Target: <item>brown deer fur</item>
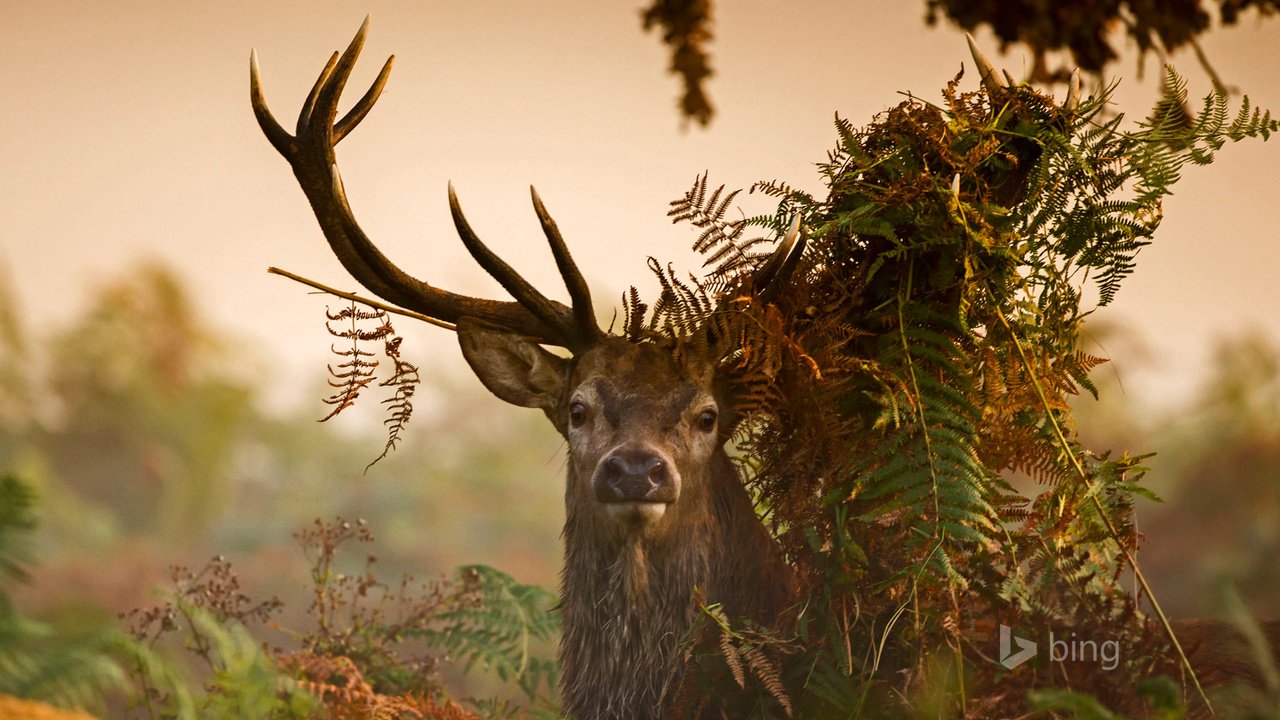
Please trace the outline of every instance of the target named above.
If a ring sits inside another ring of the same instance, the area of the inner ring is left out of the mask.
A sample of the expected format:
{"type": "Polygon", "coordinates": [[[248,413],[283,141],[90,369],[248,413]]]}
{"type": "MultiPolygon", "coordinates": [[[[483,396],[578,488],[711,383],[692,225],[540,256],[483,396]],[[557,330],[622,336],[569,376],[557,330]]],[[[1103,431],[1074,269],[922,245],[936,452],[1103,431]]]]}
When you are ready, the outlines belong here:
{"type": "Polygon", "coordinates": [[[698,610],[695,592],[707,603],[720,603],[729,616],[771,622],[792,591],[790,575],[723,448],[727,430],[720,425],[703,438],[692,422],[700,412],[724,407],[725,398],[714,386],[714,375],[696,363],[678,363],[667,350],[612,337],[571,360],[563,360],[514,335],[463,323],[458,331],[464,354],[484,384],[506,401],[542,408],[569,442],[562,603],[564,633],[559,654],[564,669],[561,692],[566,714],[575,718],[658,718],[677,685],[682,669],[681,645],[698,610]],[[603,458],[616,446],[640,442],[671,458],[679,474],[679,497],[656,519],[620,518],[594,496],[592,478],[603,458]],[[582,402],[588,417],[575,429],[566,414],[572,402],[582,402]]]}

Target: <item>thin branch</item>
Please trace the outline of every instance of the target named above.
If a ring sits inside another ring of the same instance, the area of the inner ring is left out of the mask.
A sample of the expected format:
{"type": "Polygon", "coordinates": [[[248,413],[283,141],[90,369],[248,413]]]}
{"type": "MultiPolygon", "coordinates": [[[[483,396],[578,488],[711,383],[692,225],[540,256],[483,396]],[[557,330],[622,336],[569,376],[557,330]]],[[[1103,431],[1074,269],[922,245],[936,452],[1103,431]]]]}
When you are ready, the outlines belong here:
{"type": "Polygon", "coordinates": [[[279,275],[329,294],[388,312],[416,319],[452,331],[457,331],[454,324],[439,320],[426,315],[370,299],[351,293],[345,292],[276,267],[268,267],[267,273],[279,275]]]}
{"type": "Polygon", "coordinates": [[[1025,369],[1039,398],[1060,446],[1088,491],[1106,529],[1133,570],[1134,575],[1148,599],[1165,633],[1176,651],[1182,665],[1188,672],[1201,700],[1213,715],[1213,707],[1199,680],[1196,672],[1172,628],[1166,615],[1131,553],[1125,545],[1119,533],[1102,504],[1087,474],[1066,438],[1021,342],[1002,311],[997,311],[996,316],[1013,341],[1025,369]]]}
{"type": "Polygon", "coordinates": [[[1189,42],[1199,63],[1210,79],[1216,91],[1221,95],[1226,96],[1230,95],[1229,90],[1210,62],[1207,56],[1200,45],[1197,39],[1193,36],[1189,42]]]}

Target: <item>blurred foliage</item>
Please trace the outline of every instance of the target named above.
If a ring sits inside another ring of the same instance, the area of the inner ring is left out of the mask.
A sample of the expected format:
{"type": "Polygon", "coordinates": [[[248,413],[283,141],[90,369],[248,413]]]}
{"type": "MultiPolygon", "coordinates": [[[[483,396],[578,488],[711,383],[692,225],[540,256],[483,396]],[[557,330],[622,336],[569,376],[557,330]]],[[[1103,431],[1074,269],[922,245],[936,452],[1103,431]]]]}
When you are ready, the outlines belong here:
{"type": "MultiPolygon", "coordinates": [[[[377,558],[369,552],[359,575],[339,572],[338,553],[344,543],[373,541],[363,522],[349,523],[340,518],[332,523],[317,522],[297,535],[310,562],[313,595],[308,629],[292,632],[291,649],[271,649],[248,629],[272,621],[283,605],[278,599],[252,600],[228,561],[219,555],[196,573],[178,566],[171,569],[174,588],[164,603],[132,610],[127,617],[132,640],[110,625],[86,633],[33,620],[15,611],[7,594],[0,594],[0,711],[56,717],[54,708],[16,701],[16,697],[67,707],[160,718],[358,718],[381,717],[464,720],[481,717],[448,698],[441,683],[439,668],[445,662],[488,669],[541,705],[535,716],[554,716],[554,661],[537,655],[531,641],[550,641],[558,631],[553,595],[484,566],[462,567],[453,581],[438,581],[418,586],[407,576],[395,588],[380,582],[372,570],[377,558]],[[127,684],[121,663],[131,667],[127,684]]],[[[18,480],[0,476],[0,578],[4,583],[28,577],[27,537],[35,528],[33,493],[18,480]]],[[[513,715],[522,709],[508,699],[494,698],[472,704],[486,710],[484,717],[513,715]]]]}
{"type": "MultiPolygon", "coordinates": [[[[234,556],[249,588],[289,600],[279,622],[299,627],[307,618],[307,568],[288,549],[294,529],[317,516],[363,516],[384,528],[380,567],[387,573],[437,573],[462,562],[501,563],[507,570],[550,584],[558,571],[562,484],[554,451],[560,441],[538,416],[493,416],[507,409],[474,384],[457,385],[438,373],[424,379],[439,401],[420,411],[412,430],[415,440],[363,478],[364,465],[386,439],[316,424],[318,403],[298,411],[266,411],[261,398],[271,376],[259,352],[205,323],[187,299],[183,282],[166,269],[148,264],[104,284],[79,317],[61,327],[28,334],[8,285],[0,284],[0,366],[8,368],[0,394],[0,470],[18,471],[40,495],[41,524],[34,536],[0,537],[0,557],[7,567],[21,568],[23,557],[39,556],[42,568],[13,598],[17,607],[35,618],[11,647],[45,646],[115,628],[115,615],[142,604],[170,565],[194,565],[215,552],[234,556]],[[518,493],[519,502],[494,503],[493,498],[518,493]]],[[[449,685],[462,693],[493,694],[506,684],[485,674],[463,678],[459,670],[445,669],[449,685]]],[[[288,644],[278,629],[263,628],[254,636],[288,644]]],[[[7,497],[0,501],[0,514],[8,516],[24,507],[7,497]]]]}
{"type": "MultiPolygon", "coordinates": [[[[974,32],[984,26],[989,27],[1004,46],[1023,42],[1032,53],[1033,64],[1026,81],[1046,84],[1067,81],[1074,66],[1100,77],[1108,65],[1120,58],[1119,42],[1127,39],[1137,46],[1139,69],[1146,54],[1155,52],[1164,64],[1169,54],[1185,46],[1192,46],[1199,61],[1222,93],[1228,91],[1199,45],[1198,39],[1213,28],[1212,17],[1201,0],[1014,0],[926,0],[926,24],[933,26],[943,17],[964,30],[974,32]],[[1072,58],[1070,65],[1051,69],[1048,57],[1054,51],[1068,51],[1072,58]]],[[[714,0],[655,0],[640,12],[644,31],[658,28],[671,53],[669,72],[681,78],[684,88],[679,105],[682,119],[706,127],[715,113],[703,83],[713,74],[708,46],[712,38],[714,0]]],[[[1234,26],[1254,11],[1260,19],[1280,12],[1280,0],[1212,0],[1220,27],[1234,26]]]]}
{"type": "Polygon", "coordinates": [[[172,540],[206,530],[225,502],[234,447],[251,414],[251,379],[220,371],[220,365],[235,368],[236,357],[204,329],[176,278],[159,266],[144,266],[131,276],[104,287],[89,315],[54,336],[49,347],[48,392],[39,393],[42,401],[54,407],[54,427],[35,428],[32,439],[65,487],[86,501],[110,507],[119,523],[172,540]]]}
{"type": "Polygon", "coordinates": [[[0,458],[10,457],[17,449],[10,443],[31,420],[32,407],[29,348],[18,305],[14,297],[11,282],[0,265],[0,458]]]}
{"type": "MultiPolygon", "coordinates": [[[[1247,606],[1257,617],[1280,617],[1280,519],[1280,349],[1275,340],[1254,333],[1219,340],[1207,375],[1190,401],[1156,416],[1120,399],[1098,407],[1080,406],[1084,425],[1100,420],[1157,453],[1151,461],[1154,488],[1166,502],[1144,508],[1139,515],[1139,528],[1147,537],[1140,559],[1173,614],[1190,617],[1212,615],[1219,609],[1219,588],[1225,583],[1237,589],[1247,606]]],[[[1107,429],[1094,429],[1095,436],[1106,435],[1107,429]]],[[[1116,391],[1113,381],[1103,391],[1116,391]]]]}
{"type": "Polygon", "coordinates": [[[384,460],[368,478],[359,477],[364,464],[386,440],[315,424],[319,402],[298,411],[266,411],[261,397],[272,377],[264,358],[247,344],[208,326],[187,300],[182,281],[166,269],[148,264],[103,285],[80,317],[62,327],[27,335],[7,285],[0,286],[0,366],[13,369],[4,374],[6,411],[0,415],[0,467],[20,472],[44,497],[43,529],[37,537],[46,566],[72,562],[77,555],[122,553],[116,571],[125,579],[143,561],[159,567],[218,552],[252,552],[264,542],[278,543],[311,517],[340,514],[366,517],[379,524],[390,549],[383,560],[399,567],[450,567],[462,555],[487,563],[507,556],[545,582],[555,578],[559,527],[552,519],[561,511],[559,468],[553,453],[560,440],[533,414],[493,418],[505,408],[474,383],[458,384],[438,372],[423,379],[444,402],[419,413],[414,444],[384,460]],[[490,502],[496,494],[519,491],[527,513],[519,505],[490,502]],[[431,527],[435,542],[422,543],[423,527],[431,527]]]}
{"type": "MultiPolygon", "coordinates": [[[[1072,66],[1050,70],[1047,58],[1048,52],[1068,50],[1072,57],[1072,65],[1099,76],[1107,66],[1119,57],[1117,42],[1126,39],[1136,44],[1140,58],[1153,51],[1165,62],[1167,54],[1187,45],[1191,45],[1221,91],[1226,91],[1198,46],[1198,38],[1211,29],[1211,17],[1202,0],[1053,0],[927,0],[926,23],[934,26],[941,15],[968,32],[988,25],[1004,45],[1023,43],[1031,50],[1034,61],[1028,81],[1043,83],[1068,81],[1072,66]]],[[[1280,9],[1278,0],[1213,0],[1221,26],[1234,26],[1252,9],[1261,17],[1271,16],[1280,9]]]]}
{"type": "MultiPolygon", "coordinates": [[[[0,476],[0,578],[4,578],[7,582],[24,581],[28,578],[27,567],[32,560],[29,546],[29,535],[35,530],[36,522],[33,511],[34,495],[30,489],[12,476],[0,476]]],[[[12,612],[12,600],[0,584],[0,611],[12,612]]]]}
{"type": "Polygon", "coordinates": [[[679,105],[682,119],[692,120],[705,127],[710,123],[714,110],[706,94],[703,82],[713,74],[706,46],[712,38],[711,28],[713,0],[653,0],[652,4],[641,12],[643,30],[648,31],[656,27],[661,31],[663,41],[671,50],[670,72],[681,77],[684,88],[679,105]]]}
{"type": "Polygon", "coordinates": [[[15,609],[11,595],[12,588],[30,577],[30,564],[33,560],[29,536],[35,530],[34,495],[28,487],[12,476],[2,475],[0,479],[0,697],[13,696],[41,701],[65,708],[101,708],[103,693],[123,687],[124,676],[121,667],[111,655],[127,645],[122,634],[111,627],[84,630],[42,622],[29,617],[15,609]]]}

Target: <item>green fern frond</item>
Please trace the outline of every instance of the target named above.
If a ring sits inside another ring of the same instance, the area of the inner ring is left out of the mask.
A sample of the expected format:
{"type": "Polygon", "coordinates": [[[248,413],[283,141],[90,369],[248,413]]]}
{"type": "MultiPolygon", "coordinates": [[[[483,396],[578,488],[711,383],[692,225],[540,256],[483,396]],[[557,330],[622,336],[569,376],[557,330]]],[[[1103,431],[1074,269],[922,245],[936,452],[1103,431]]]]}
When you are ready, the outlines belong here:
{"type": "Polygon", "coordinates": [[[489,670],[505,681],[514,681],[531,698],[535,698],[544,684],[550,691],[556,687],[557,669],[553,660],[533,655],[532,643],[536,640],[547,641],[559,631],[559,618],[554,609],[556,597],[540,587],[518,583],[508,575],[482,564],[458,568],[459,582],[475,588],[482,601],[476,606],[453,609],[438,616],[441,628],[421,631],[421,637],[446,650],[468,671],[477,666],[489,670]]]}

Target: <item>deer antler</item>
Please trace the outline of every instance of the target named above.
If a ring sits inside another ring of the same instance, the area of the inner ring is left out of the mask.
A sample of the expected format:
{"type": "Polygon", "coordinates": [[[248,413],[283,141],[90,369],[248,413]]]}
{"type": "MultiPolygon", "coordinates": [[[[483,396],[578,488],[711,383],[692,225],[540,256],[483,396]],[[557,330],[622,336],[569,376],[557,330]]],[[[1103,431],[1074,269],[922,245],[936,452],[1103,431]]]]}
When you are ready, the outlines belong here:
{"type": "Polygon", "coordinates": [[[977,44],[971,34],[966,33],[966,39],[980,77],[990,96],[994,99],[1004,90],[1013,83],[1001,77],[1001,73],[997,72],[989,59],[977,44]]]}
{"type": "Polygon", "coordinates": [[[761,298],[767,302],[772,300],[794,272],[804,253],[806,241],[801,231],[803,213],[797,211],[790,224],[787,233],[769,258],[756,271],[753,277],[753,285],[757,287],[761,298]]]}
{"type": "Polygon", "coordinates": [[[343,117],[335,121],[339,99],[364,43],[369,24],[367,17],[345,52],[332,55],[301,108],[294,136],[285,131],[272,115],[263,96],[256,52],[251,54],[251,104],[260,127],[275,149],[289,162],[335,255],[356,280],[384,300],[444,322],[455,323],[461,317],[475,318],[576,352],[590,346],[603,335],[594,318],[588,288],[556,227],[534,190],[533,203],[573,303],[572,309],[547,298],[482,243],[465,218],[450,183],[449,204],[461,240],[475,260],[515,298],[516,302],[490,300],[457,294],[430,285],[406,273],[379,251],[360,227],[351,210],[336,163],[334,147],[368,114],[386,84],[395,56],[389,57],[373,84],[343,117]]]}

